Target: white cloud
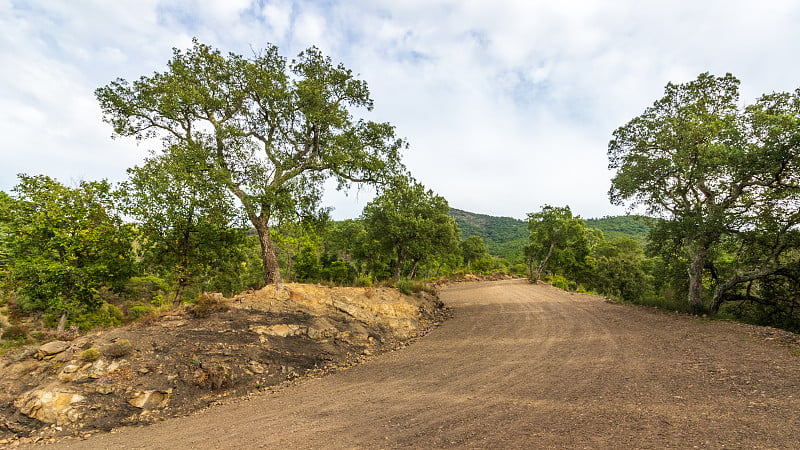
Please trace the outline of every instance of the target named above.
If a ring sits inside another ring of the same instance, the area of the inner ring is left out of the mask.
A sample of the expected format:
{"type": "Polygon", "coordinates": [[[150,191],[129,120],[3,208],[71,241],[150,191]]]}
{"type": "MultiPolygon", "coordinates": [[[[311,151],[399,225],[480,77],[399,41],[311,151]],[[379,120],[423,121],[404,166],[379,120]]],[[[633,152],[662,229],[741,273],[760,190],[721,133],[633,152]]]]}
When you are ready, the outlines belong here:
{"type": "MultiPolygon", "coordinates": [[[[416,177],[462,209],[521,217],[545,203],[570,206],[585,218],[622,211],[607,204],[609,179],[605,151],[612,132],[661,96],[667,81],[685,82],[705,71],[731,72],[742,79],[742,100],[748,102],[764,92],[797,89],[800,60],[794,57],[800,37],[800,5],[795,1],[758,2],[745,0],[563,1],[365,0],[325,3],[313,0],[213,1],[120,1],[82,0],[68,3],[36,0],[24,4],[0,0],[0,64],[7,69],[0,73],[0,131],[4,136],[0,189],[9,189],[18,171],[119,178],[144,152],[126,140],[110,141],[110,128],[100,121],[92,90],[119,76],[130,79],[162,69],[174,47],[187,48],[193,35],[224,50],[245,54],[273,41],[288,58],[314,43],[336,61],[342,61],[369,83],[377,107],[367,118],[390,122],[412,143],[405,160],[416,177]]],[[[357,203],[331,195],[338,217],[356,216],[370,194],[364,192],[357,203]]]]}

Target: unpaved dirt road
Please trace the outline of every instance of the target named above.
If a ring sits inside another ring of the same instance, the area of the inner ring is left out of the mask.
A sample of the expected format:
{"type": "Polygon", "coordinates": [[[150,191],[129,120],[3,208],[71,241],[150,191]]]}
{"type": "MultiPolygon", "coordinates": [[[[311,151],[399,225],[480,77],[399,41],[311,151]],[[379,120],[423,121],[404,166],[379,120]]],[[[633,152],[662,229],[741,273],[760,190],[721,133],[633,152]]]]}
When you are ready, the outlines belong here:
{"type": "Polygon", "coordinates": [[[215,407],[197,415],[95,436],[85,441],[63,441],[58,446],[72,448],[374,448],[378,447],[627,448],[800,448],[800,358],[795,349],[747,332],[753,328],[737,324],[705,321],[641,308],[609,304],[594,296],[565,293],[549,286],[532,286],[521,280],[459,284],[443,290],[442,299],[454,309],[454,317],[413,345],[321,379],[312,379],[248,400],[215,407]]]}

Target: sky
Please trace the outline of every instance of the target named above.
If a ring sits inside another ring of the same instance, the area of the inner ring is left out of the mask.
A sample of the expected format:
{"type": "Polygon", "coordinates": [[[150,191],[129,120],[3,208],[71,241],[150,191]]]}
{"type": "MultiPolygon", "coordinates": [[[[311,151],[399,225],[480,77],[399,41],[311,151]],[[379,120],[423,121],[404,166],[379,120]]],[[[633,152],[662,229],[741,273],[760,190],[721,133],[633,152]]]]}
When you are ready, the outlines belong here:
{"type": "MultiPolygon", "coordinates": [[[[448,200],[451,207],[479,213],[523,219],[544,205],[567,206],[585,219],[626,213],[625,207],[610,205],[607,193],[614,173],[608,170],[607,147],[613,131],[641,113],[663,94],[665,84],[688,82],[704,71],[719,75],[730,72],[741,80],[741,101],[746,105],[762,94],[800,89],[800,0],[483,0],[353,0],[349,1],[277,0],[0,0],[0,173],[0,190],[9,191],[17,182],[17,173],[49,175],[68,185],[84,180],[124,181],[127,168],[139,164],[160,142],[111,137],[111,127],[104,122],[93,91],[119,77],[130,80],[164,70],[174,47],[187,50],[193,37],[222,51],[248,55],[272,42],[290,59],[313,44],[367,81],[375,104],[374,110],[357,112],[361,118],[393,124],[410,145],[402,159],[417,180],[448,200]]],[[[370,189],[353,189],[346,195],[331,188],[323,201],[337,219],[357,217],[372,195],[370,189]]]]}

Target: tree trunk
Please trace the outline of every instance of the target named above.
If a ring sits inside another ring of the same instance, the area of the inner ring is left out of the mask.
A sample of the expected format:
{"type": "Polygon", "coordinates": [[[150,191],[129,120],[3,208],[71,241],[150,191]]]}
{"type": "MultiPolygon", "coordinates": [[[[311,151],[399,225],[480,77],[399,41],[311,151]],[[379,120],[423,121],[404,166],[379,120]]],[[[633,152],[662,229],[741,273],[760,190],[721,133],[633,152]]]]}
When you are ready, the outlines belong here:
{"type": "Polygon", "coordinates": [[[395,268],[394,281],[396,284],[400,279],[402,267],[402,266],[405,262],[402,254],[403,253],[401,248],[397,248],[397,263],[395,268]]]}
{"type": "Polygon", "coordinates": [[[413,263],[411,271],[409,278],[413,279],[416,278],[417,271],[419,263],[419,260],[415,260],[413,263]]]}
{"type": "Polygon", "coordinates": [[[704,244],[690,244],[690,257],[691,263],[688,270],[689,280],[689,291],[688,296],[690,305],[694,313],[703,313],[707,312],[703,299],[703,275],[708,253],[708,246],[704,244]]]}
{"type": "Polygon", "coordinates": [[[555,246],[556,242],[551,242],[547,255],[543,259],[539,265],[536,270],[536,274],[535,281],[537,284],[541,279],[542,273],[554,251],[555,246]]]}
{"type": "Polygon", "coordinates": [[[280,285],[282,282],[279,265],[270,233],[270,229],[267,224],[267,220],[262,218],[255,218],[251,217],[251,221],[256,229],[259,236],[259,240],[261,248],[261,255],[265,276],[264,280],[266,285],[273,284],[280,285]]]}
{"type": "Polygon", "coordinates": [[[63,332],[65,330],[66,322],[68,314],[67,311],[62,311],[62,313],[58,322],[56,331],[59,333],[63,332]]]}

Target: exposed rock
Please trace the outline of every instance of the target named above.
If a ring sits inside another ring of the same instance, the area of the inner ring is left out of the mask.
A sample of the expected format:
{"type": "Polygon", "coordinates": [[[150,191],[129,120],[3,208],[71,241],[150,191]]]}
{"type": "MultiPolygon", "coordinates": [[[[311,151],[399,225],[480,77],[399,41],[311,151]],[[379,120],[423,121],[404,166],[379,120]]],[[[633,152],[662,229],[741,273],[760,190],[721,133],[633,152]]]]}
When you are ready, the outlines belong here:
{"type": "Polygon", "coordinates": [[[308,327],[294,324],[275,324],[277,325],[265,326],[255,326],[251,327],[251,330],[258,334],[269,335],[283,337],[307,335],[308,333],[308,327]]]}
{"type": "Polygon", "coordinates": [[[171,397],[172,389],[168,389],[166,390],[152,390],[138,391],[128,397],[127,402],[134,407],[142,409],[157,409],[166,407],[171,397]]]}
{"type": "Polygon", "coordinates": [[[38,359],[47,358],[65,351],[70,347],[70,343],[65,341],[56,340],[47,343],[40,346],[36,355],[38,359]]]}
{"type": "Polygon", "coordinates": [[[77,404],[83,401],[84,397],[78,393],[58,389],[54,390],[36,390],[30,391],[24,394],[14,402],[14,406],[23,414],[30,417],[46,423],[54,423],[58,425],[62,425],[72,423],[78,421],[81,416],[80,411],[77,404]]]}

